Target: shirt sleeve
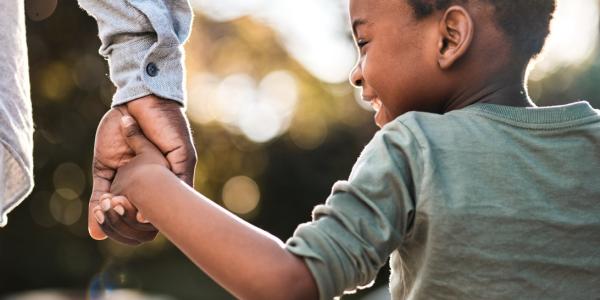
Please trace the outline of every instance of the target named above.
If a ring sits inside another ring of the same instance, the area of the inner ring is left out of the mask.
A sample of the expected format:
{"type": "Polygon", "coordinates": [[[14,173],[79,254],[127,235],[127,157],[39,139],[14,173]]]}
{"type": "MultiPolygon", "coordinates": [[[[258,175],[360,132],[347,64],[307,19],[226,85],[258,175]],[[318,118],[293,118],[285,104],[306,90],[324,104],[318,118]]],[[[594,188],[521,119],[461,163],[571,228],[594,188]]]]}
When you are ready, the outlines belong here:
{"type": "Polygon", "coordinates": [[[187,0],[79,0],[79,5],[97,20],[99,35],[101,41],[100,54],[108,60],[111,80],[117,88],[112,101],[113,107],[147,95],[153,94],[159,97],[176,101],[185,106],[185,73],[183,45],[190,35],[192,20],[192,10],[187,0]]]}
{"type": "Polygon", "coordinates": [[[299,226],[292,237],[286,242],[286,248],[296,255],[303,257],[317,283],[321,299],[331,299],[346,292],[351,292],[358,288],[370,285],[389,255],[401,244],[409,229],[415,210],[415,189],[414,178],[418,177],[421,170],[419,145],[408,129],[401,123],[396,121],[383,128],[364,149],[354,167],[348,180],[338,182],[333,186],[331,194],[324,205],[317,206],[313,212],[313,221],[299,226]]]}
{"type": "Polygon", "coordinates": [[[0,44],[2,48],[0,52],[0,202],[0,228],[7,224],[7,214],[17,207],[31,192],[33,188],[33,124],[30,91],[25,25],[24,2],[20,0],[2,0],[0,4],[0,44]]]}

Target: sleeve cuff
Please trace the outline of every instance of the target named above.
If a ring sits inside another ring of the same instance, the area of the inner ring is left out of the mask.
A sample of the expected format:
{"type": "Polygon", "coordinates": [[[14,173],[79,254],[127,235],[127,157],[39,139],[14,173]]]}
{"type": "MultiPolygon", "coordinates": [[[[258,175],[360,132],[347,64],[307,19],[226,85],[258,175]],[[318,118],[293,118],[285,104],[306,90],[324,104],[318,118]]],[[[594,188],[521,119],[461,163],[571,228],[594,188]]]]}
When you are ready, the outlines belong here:
{"type": "Polygon", "coordinates": [[[329,300],[334,298],[335,294],[335,285],[332,281],[333,274],[330,274],[324,258],[313,250],[305,238],[309,238],[311,242],[319,244],[323,247],[324,240],[317,238],[319,234],[313,231],[318,230],[309,223],[298,226],[297,232],[302,232],[303,238],[296,235],[286,242],[286,249],[293,254],[302,258],[310,271],[318,287],[320,300],[329,300]]]}
{"type": "Polygon", "coordinates": [[[165,99],[176,101],[184,107],[186,106],[185,95],[185,82],[184,51],[183,46],[175,45],[168,47],[160,47],[154,38],[143,38],[124,43],[114,45],[108,56],[111,80],[115,85],[117,90],[113,97],[112,102],[112,107],[152,94],[165,99]]]}

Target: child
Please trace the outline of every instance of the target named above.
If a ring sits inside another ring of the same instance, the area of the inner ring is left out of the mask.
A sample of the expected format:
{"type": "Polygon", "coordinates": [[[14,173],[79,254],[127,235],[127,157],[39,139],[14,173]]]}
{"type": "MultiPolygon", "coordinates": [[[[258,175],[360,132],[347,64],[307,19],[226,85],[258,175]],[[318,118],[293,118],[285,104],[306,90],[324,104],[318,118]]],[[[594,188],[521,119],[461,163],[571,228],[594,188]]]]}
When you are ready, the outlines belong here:
{"type": "MultiPolygon", "coordinates": [[[[541,51],[556,3],[551,0],[444,0],[350,0],[351,22],[361,57],[350,78],[376,110],[375,121],[382,128],[362,152],[347,181],[336,182],[326,204],[314,208],[314,221],[300,226],[286,244],[232,215],[178,180],[169,170],[164,157],[145,137],[132,118],[123,117],[123,133],[137,156],[118,171],[111,190],[118,198],[108,194],[102,205],[105,212],[114,215],[113,206],[122,212],[136,211],[133,205],[205,272],[240,299],[328,299],[369,284],[391,254],[390,290],[394,299],[587,299],[600,295],[600,153],[600,113],[584,102],[555,107],[537,108],[529,99],[524,85],[526,69],[531,59],[541,51]]],[[[135,214],[123,213],[124,217],[135,218],[135,214]]]]}

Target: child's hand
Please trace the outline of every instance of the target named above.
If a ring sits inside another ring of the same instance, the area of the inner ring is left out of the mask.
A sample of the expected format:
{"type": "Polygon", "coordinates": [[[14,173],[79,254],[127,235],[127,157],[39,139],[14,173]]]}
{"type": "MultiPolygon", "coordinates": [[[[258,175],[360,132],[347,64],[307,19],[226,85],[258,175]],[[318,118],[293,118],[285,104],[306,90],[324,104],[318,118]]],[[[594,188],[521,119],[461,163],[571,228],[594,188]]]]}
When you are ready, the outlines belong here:
{"type": "Polygon", "coordinates": [[[165,168],[169,170],[169,164],[165,157],[157,147],[145,137],[139,126],[133,118],[129,116],[124,116],[121,120],[121,131],[131,149],[134,151],[135,155],[128,163],[118,169],[111,186],[111,193],[118,195],[125,195],[135,203],[135,199],[132,199],[130,193],[134,192],[138,183],[153,174],[152,170],[165,168]]]}
{"type": "Polygon", "coordinates": [[[127,244],[136,245],[143,241],[151,241],[156,237],[158,230],[144,218],[141,212],[138,211],[125,196],[115,196],[109,193],[101,195],[100,201],[100,205],[94,208],[92,212],[104,230],[112,231],[112,226],[118,226],[121,237],[127,239],[120,241],[127,244]],[[109,222],[105,222],[106,217],[109,222]]]}
{"type": "Polygon", "coordinates": [[[128,220],[133,222],[134,216],[136,222],[143,224],[148,224],[150,223],[143,215],[125,196],[107,193],[101,196],[100,206],[96,209],[106,212],[112,210],[116,213],[122,217],[127,218],[128,220]]]}

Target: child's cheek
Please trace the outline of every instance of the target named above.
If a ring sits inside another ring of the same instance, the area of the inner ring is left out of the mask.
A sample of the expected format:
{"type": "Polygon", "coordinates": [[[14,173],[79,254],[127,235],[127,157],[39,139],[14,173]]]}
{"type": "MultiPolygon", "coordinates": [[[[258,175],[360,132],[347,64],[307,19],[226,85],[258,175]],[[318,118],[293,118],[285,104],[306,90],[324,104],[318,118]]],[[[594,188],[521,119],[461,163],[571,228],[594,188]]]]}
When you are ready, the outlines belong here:
{"type": "Polygon", "coordinates": [[[363,61],[361,68],[362,68],[362,73],[364,81],[366,86],[372,88],[379,98],[379,91],[377,87],[380,85],[380,81],[381,72],[380,67],[374,59],[376,57],[372,54],[366,54],[363,61]]]}
{"type": "Polygon", "coordinates": [[[361,63],[361,69],[363,77],[368,84],[368,65],[369,59],[368,54],[365,54],[361,63]]]}

